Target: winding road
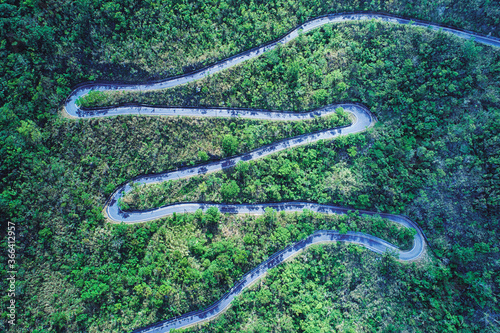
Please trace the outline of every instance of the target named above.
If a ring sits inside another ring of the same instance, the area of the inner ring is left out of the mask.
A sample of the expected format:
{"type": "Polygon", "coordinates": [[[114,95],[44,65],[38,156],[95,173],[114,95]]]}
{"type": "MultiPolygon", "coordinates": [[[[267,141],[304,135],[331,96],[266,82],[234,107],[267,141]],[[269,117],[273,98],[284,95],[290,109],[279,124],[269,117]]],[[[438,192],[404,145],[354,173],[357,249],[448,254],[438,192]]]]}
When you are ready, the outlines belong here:
{"type": "MultiPolygon", "coordinates": [[[[66,100],[64,110],[69,116],[81,118],[104,117],[127,114],[210,117],[239,117],[251,119],[280,120],[298,121],[327,115],[335,111],[336,107],[341,107],[354,116],[354,121],[350,126],[335,128],[291,138],[262,147],[246,154],[207,164],[159,174],[140,176],[116,189],[104,207],[107,218],[115,222],[134,223],[152,220],[175,213],[194,212],[199,209],[206,211],[209,207],[216,206],[222,213],[241,214],[264,214],[265,208],[270,207],[278,211],[299,212],[305,209],[326,214],[348,214],[349,208],[303,202],[288,202],[268,204],[243,204],[239,205],[198,203],[180,203],[145,211],[121,211],[118,205],[119,199],[132,189],[131,183],[142,184],[149,184],[215,172],[232,167],[240,161],[249,161],[264,157],[282,150],[322,140],[332,139],[338,136],[361,132],[374,125],[376,119],[364,106],[353,104],[345,104],[331,105],[308,113],[276,112],[261,110],[210,108],[185,108],[132,105],[105,108],[98,110],[85,110],[78,107],[76,100],[93,90],[104,91],[146,91],[169,88],[195,81],[258,56],[280,44],[284,44],[297,37],[300,32],[306,32],[329,23],[376,19],[397,24],[410,24],[444,31],[465,39],[473,39],[477,42],[500,48],[500,40],[426,22],[395,17],[383,14],[356,13],[354,14],[331,14],[313,19],[291,30],[280,39],[221,61],[211,66],[192,73],[158,82],[134,85],[103,83],[86,83],[76,88],[66,100]]],[[[212,319],[225,310],[236,296],[271,269],[300,252],[312,244],[341,241],[359,244],[377,253],[392,252],[403,261],[419,259],[425,248],[425,237],[419,226],[404,216],[365,211],[358,211],[362,215],[379,215],[416,231],[412,250],[402,251],[393,245],[372,235],[356,232],[341,234],[332,230],[321,230],[273,255],[239,280],[232,289],[218,301],[204,310],[193,312],[140,329],[134,332],[168,332],[172,329],[189,326],[212,319]]]]}

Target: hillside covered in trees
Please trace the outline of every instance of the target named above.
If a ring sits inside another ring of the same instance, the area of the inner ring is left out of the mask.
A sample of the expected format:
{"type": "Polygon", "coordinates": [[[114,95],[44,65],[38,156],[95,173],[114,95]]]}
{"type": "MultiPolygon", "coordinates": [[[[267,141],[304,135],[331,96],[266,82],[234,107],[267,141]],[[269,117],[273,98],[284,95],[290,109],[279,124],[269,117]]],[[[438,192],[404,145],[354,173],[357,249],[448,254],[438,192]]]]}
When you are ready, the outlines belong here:
{"type": "MultiPolygon", "coordinates": [[[[2,292],[0,330],[10,332],[118,332],[130,330],[207,306],[219,298],[242,275],[271,254],[321,228],[365,231],[406,248],[413,235],[383,219],[313,214],[281,214],[270,211],[262,217],[221,215],[216,209],[203,214],[181,214],[138,225],[113,225],[104,220],[101,207],[117,185],[138,175],[192,165],[246,151],[283,138],[349,122],[340,111],[335,119],[321,119],[290,124],[264,121],[129,116],[83,120],[62,118],[60,108],[75,85],[90,80],[141,82],[186,73],[271,40],[308,19],[322,14],[352,11],[378,11],[441,23],[500,38],[500,5],[493,1],[404,0],[384,1],[132,1],[5,1],[0,4],[1,15],[0,163],[1,290],[8,290],[8,221],[16,225],[16,325],[7,324],[9,296],[2,292]]],[[[420,262],[405,264],[354,245],[318,246],[276,269],[236,301],[227,313],[207,325],[189,331],[214,332],[420,331],[424,332],[461,331],[493,332],[500,330],[500,257],[499,252],[500,50],[438,32],[374,21],[327,25],[251,61],[183,87],[146,94],[132,93],[96,94],[82,101],[88,107],[126,102],[194,106],[224,106],[304,111],[339,102],[362,102],[377,116],[379,123],[369,132],[285,151],[271,158],[238,165],[234,170],[138,189],[122,202],[129,207],[150,208],[174,201],[261,202],[304,200],[407,215],[422,226],[433,250],[420,262]]]]}

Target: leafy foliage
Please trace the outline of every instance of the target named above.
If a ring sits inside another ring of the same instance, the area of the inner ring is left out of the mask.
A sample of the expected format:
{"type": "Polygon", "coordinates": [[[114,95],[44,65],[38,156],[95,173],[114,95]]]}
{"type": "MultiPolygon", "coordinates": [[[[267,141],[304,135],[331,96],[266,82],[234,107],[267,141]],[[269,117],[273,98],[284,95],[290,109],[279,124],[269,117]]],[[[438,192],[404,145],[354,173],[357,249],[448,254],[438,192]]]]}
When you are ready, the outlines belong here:
{"type": "MultiPolygon", "coordinates": [[[[199,103],[246,103],[246,96],[257,96],[252,102],[254,107],[303,110],[317,107],[314,91],[320,89],[328,91],[328,102],[342,99],[362,102],[375,112],[380,122],[373,130],[366,133],[289,150],[270,157],[237,166],[231,171],[139,189],[128,198],[133,208],[153,207],[168,202],[187,200],[227,201],[220,193],[221,185],[235,180],[241,191],[231,202],[270,202],[286,200],[307,200],[409,215],[423,227],[437,253],[450,265],[456,289],[462,282],[469,285],[460,298],[472,312],[485,307],[491,310],[496,307],[493,298],[479,302],[479,294],[490,294],[490,290],[499,290],[498,281],[493,277],[498,269],[498,215],[499,191],[498,180],[493,175],[498,168],[500,100],[499,95],[499,72],[496,68],[500,58],[499,51],[454,38],[445,34],[375,22],[363,24],[348,24],[328,26],[300,37],[297,41],[241,66],[193,84],[217,87],[198,96],[199,103]],[[298,59],[297,80],[290,80],[286,74],[276,74],[276,68],[288,66],[298,59]],[[345,83],[346,90],[324,82],[323,77],[333,73],[345,83]],[[254,81],[249,89],[245,84],[246,77],[254,81]],[[270,66],[269,59],[280,59],[270,66]],[[267,87],[275,87],[267,96],[267,87]],[[470,283],[478,283],[483,287],[473,287],[470,283]]],[[[186,86],[174,92],[164,92],[162,98],[189,98],[192,87],[186,86]]]]}
{"type": "MultiPolygon", "coordinates": [[[[197,152],[205,150],[211,159],[223,156],[220,141],[225,134],[239,136],[242,151],[300,131],[304,124],[286,128],[275,137],[263,133],[277,132],[271,124],[253,134],[234,133],[227,121],[166,120],[137,117],[79,121],[60,119],[57,111],[75,84],[94,79],[141,81],[187,72],[272,39],[304,20],[323,13],[357,10],[381,10],[452,25],[498,36],[498,3],[493,1],[354,1],[176,2],[114,0],[110,1],[5,1],[0,4],[1,23],[0,146],[0,223],[15,222],[18,258],[16,328],[0,322],[1,331],[125,331],[200,307],[222,294],[239,273],[257,263],[259,239],[246,230],[221,228],[222,216],[196,217],[179,216],[138,226],[109,226],[104,220],[100,208],[116,185],[139,174],[155,172],[204,160],[197,152]],[[181,134],[190,139],[187,127],[198,128],[197,144],[174,140],[181,134]],[[238,235],[242,243],[235,248],[219,235],[238,235]],[[203,289],[202,280],[217,288],[203,289]],[[215,128],[216,136],[205,131],[215,128]]],[[[432,243],[450,264],[440,267],[449,278],[434,280],[435,271],[425,267],[414,280],[416,304],[422,311],[426,326],[441,331],[447,323],[468,331],[497,330],[498,256],[496,245],[498,220],[494,207],[498,206],[498,53],[472,43],[450,43],[451,37],[420,32],[411,38],[404,35],[413,29],[377,36],[380,25],[369,23],[351,27],[350,33],[337,40],[340,53],[326,56],[317,52],[316,68],[306,75],[302,62],[315,50],[308,36],[298,40],[297,54],[284,55],[290,60],[275,69],[276,80],[258,75],[273,71],[275,58],[262,65],[263,73],[249,72],[243,99],[229,89],[244,77],[228,71],[228,83],[202,87],[199,99],[177,91],[169,99],[190,104],[233,105],[305,109],[344,97],[358,100],[373,107],[384,126],[366,136],[365,144],[358,142],[332,150],[347,158],[338,173],[361,178],[362,190],[334,178],[331,191],[345,194],[345,198],[382,210],[405,210],[425,226],[432,243]],[[251,91],[255,78],[277,84],[251,91]],[[332,71],[317,62],[322,58],[336,66],[332,71]],[[402,52],[408,52],[402,64],[392,60],[402,52]],[[370,51],[386,43],[388,53],[370,51]],[[437,292],[453,294],[453,298],[435,296],[437,292]],[[383,75],[379,59],[390,71],[383,75]],[[348,56],[355,65],[342,62],[348,56]]],[[[407,267],[386,259],[382,276],[389,279],[391,270],[403,270],[407,267]]],[[[410,275],[395,274],[381,293],[387,292],[410,275]]],[[[288,233],[282,228],[273,247],[286,243],[288,233]]],[[[258,224],[263,233],[275,219],[268,217],[268,222],[258,224]]],[[[5,319],[7,299],[3,294],[0,308],[5,319]]],[[[237,122],[236,131],[243,131],[251,122],[237,122]]],[[[8,273],[3,260],[0,264],[2,278],[8,273]]],[[[406,324],[413,328],[419,326],[418,317],[406,324]]],[[[321,41],[327,30],[311,34],[321,41]]],[[[299,233],[311,232],[307,220],[299,233]]],[[[1,241],[2,258],[6,257],[5,241],[1,241]]],[[[346,264],[356,263],[356,258],[345,257],[346,264]]],[[[3,278],[0,283],[5,291],[7,280],[3,278]]]]}
{"type": "Polygon", "coordinates": [[[452,278],[447,269],[434,264],[418,264],[400,265],[389,255],[381,257],[367,251],[360,251],[355,245],[334,244],[327,246],[316,246],[307,251],[295,260],[273,269],[264,280],[236,299],[224,315],[207,324],[185,330],[189,332],[255,332],[278,331],[323,332],[339,331],[346,332],[368,332],[379,331],[390,332],[413,331],[440,332],[444,331],[452,332],[464,329],[464,317],[458,314],[461,310],[454,301],[458,296],[455,290],[448,288],[452,278]]]}

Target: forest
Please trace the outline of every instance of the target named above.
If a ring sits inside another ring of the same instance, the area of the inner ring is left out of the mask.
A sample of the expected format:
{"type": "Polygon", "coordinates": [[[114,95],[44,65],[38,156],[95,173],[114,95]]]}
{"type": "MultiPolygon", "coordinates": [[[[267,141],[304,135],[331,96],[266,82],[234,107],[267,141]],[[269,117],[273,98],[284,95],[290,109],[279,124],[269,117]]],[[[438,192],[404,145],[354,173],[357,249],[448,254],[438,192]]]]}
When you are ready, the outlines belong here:
{"type": "Polygon", "coordinates": [[[356,208],[407,215],[423,228],[432,249],[423,260],[408,265],[351,244],[319,245],[276,269],[240,297],[219,319],[188,331],[217,332],[417,331],[422,332],[462,331],[493,332],[500,330],[500,257],[498,248],[500,171],[500,50],[427,29],[387,24],[375,21],[329,25],[306,34],[290,43],[249,62],[185,86],[146,94],[95,94],[81,101],[86,107],[126,102],[186,106],[224,106],[305,112],[332,103],[357,102],[368,106],[380,123],[365,133],[285,151],[271,158],[237,165],[234,170],[135,190],[122,204],[134,208],[156,207],[174,201],[261,202],[304,200],[352,207],[350,216],[327,216],[310,213],[284,214],[269,211],[262,217],[224,215],[213,209],[207,213],[181,214],[138,225],[108,224],[101,209],[116,186],[138,175],[169,170],[237,154],[277,140],[350,122],[340,110],[335,117],[295,123],[281,123],[235,119],[206,119],[133,116],[80,120],[62,118],[61,107],[76,84],[94,80],[143,82],[186,73],[271,40],[308,19],[327,13],[374,11],[421,19],[500,37],[500,4],[489,0],[296,1],[103,1],[5,0],[0,3],[1,30],[0,137],[0,221],[1,227],[0,286],[7,291],[7,221],[16,225],[16,325],[7,323],[9,296],[2,292],[0,330],[8,332],[127,332],[213,303],[242,275],[276,251],[320,228],[365,231],[406,248],[413,235],[380,218],[366,218],[355,215],[356,208]]]}

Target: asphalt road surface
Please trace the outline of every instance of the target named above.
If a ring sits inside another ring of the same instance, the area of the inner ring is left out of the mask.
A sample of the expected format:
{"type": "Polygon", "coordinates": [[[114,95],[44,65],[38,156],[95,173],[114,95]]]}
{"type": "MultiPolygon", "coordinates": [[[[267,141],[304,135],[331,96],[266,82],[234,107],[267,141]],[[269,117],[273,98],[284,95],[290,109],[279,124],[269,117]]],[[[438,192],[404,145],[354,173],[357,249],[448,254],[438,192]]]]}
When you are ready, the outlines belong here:
{"type": "MultiPolygon", "coordinates": [[[[322,140],[332,139],[338,136],[361,132],[374,125],[376,119],[364,106],[355,104],[345,104],[331,105],[315,111],[305,113],[279,112],[260,110],[217,108],[185,108],[132,105],[104,108],[97,110],[83,110],[77,106],[76,100],[93,90],[100,91],[148,91],[169,88],[195,81],[258,56],[297,37],[300,32],[306,32],[329,23],[377,19],[387,22],[425,27],[430,29],[443,31],[465,39],[470,39],[489,46],[500,47],[500,40],[494,38],[426,22],[395,17],[389,15],[368,13],[357,13],[353,14],[331,14],[313,19],[289,31],[286,35],[274,41],[221,61],[211,66],[192,73],[167,79],[162,81],[135,85],[106,83],[90,83],[82,84],[72,92],[66,101],[64,109],[69,116],[81,118],[104,117],[129,114],[174,116],[219,117],[239,117],[251,119],[282,120],[298,121],[327,115],[340,106],[353,115],[356,120],[349,126],[330,129],[283,140],[260,148],[248,153],[204,165],[167,172],[160,174],[140,176],[132,181],[138,184],[148,184],[189,177],[193,175],[210,173],[232,167],[240,161],[251,161],[285,149],[322,140]]],[[[404,216],[364,211],[358,211],[362,215],[379,215],[404,226],[416,230],[412,250],[402,251],[393,245],[374,236],[355,232],[344,234],[331,230],[321,230],[275,254],[236,282],[235,286],[218,301],[204,310],[193,312],[140,329],[134,332],[168,332],[174,328],[180,328],[210,320],[226,309],[234,298],[255,281],[262,277],[269,270],[313,244],[340,241],[359,244],[377,253],[391,252],[401,260],[415,260],[424,252],[425,238],[419,226],[404,216]]],[[[171,214],[193,212],[199,209],[206,211],[209,207],[216,206],[222,213],[241,214],[263,214],[266,207],[270,207],[278,211],[299,212],[305,209],[327,214],[347,214],[348,208],[304,202],[288,202],[261,204],[242,204],[238,205],[201,203],[179,203],[145,211],[121,211],[118,205],[118,199],[131,190],[130,182],[115,190],[105,207],[107,218],[116,222],[135,223],[152,220],[171,214]]]]}

